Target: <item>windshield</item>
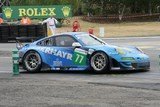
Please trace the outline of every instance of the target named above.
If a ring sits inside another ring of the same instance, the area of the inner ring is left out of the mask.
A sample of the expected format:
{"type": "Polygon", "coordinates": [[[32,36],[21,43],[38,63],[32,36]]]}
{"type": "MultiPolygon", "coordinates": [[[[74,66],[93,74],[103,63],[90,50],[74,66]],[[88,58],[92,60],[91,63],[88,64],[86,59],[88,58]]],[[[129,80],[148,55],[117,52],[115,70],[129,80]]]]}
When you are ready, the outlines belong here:
{"type": "Polygon", "coordinates": [[[77,39],[81,41],[82,42],[84,42],[82,43],[88,46],[93,45],[105,45],[106,43],[98,38],[92,35],[86,34],[79,34],[81,35],[76,35],[77,39]]]}

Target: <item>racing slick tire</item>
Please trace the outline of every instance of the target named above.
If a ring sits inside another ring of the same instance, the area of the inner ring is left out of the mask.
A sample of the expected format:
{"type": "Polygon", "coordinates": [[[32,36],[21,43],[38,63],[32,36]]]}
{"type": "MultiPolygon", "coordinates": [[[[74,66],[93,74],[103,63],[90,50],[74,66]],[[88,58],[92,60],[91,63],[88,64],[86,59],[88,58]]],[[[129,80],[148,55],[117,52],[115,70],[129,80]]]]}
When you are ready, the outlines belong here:
{"type": "Polygon", "coordinates": [[[23,59],[23,61],[24,69],[25,69],[30,72],[36,72],[41,70],[42,60],[39,54],[35,51],[31,51],[27,52],[23,59]]]}
{"type": "Polygon", "coordinates": [[[90,59],[90,65],[92,69],[95,73],[100,73],[98,74],[105,73],[108,71],[109,71],[109,60],[107,55],[103,52],[97,52],[93,54],[90,59]]]}

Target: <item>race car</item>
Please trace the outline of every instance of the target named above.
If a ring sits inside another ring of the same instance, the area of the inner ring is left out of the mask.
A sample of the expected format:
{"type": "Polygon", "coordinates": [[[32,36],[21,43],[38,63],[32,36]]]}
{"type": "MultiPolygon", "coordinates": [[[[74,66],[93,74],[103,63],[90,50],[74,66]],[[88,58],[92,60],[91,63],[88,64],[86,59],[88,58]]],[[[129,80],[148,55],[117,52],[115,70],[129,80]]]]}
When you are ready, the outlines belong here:
{"type": "Polygon", "coordinates": [[[30,72],[34,72],[42,70],[75,70],[73,71],[80,70],[86,70],[93,71],[97,73],[105,73],[111,70],[149,70],[150,68],[150,61],[149,56],[144,53],[143,51],[136,47],[132,46],[127,46],[125,47],[110,45],[105,42],[99,38],[91,34],[84,32],[65,32],[67,33],[63,33],[48,37],[46,37],[36,41],[29,44],[21,45],[16,45],[19,50],[19,64],[24,67],[22,68],[30,72]]]}

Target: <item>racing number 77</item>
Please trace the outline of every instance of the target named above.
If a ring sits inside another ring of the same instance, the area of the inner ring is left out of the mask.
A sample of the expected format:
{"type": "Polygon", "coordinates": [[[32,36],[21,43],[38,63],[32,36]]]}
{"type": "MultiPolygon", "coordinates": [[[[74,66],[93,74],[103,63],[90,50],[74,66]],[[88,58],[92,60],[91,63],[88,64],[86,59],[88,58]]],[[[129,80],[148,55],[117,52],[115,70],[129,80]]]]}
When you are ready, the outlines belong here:
{"type": "Polygon", "coordinates": [[[77,56],[75,62],[77,62],[81,64],[84,58],[84,57],[85,56],[78,54],[75,55],[77,56]]]}
{"type": "Polygon", "coordinates": [[[86,59],[87,54],[85,53],[80,52],[76,51],[74,51],[73,60],[74,64],[79,65],[86,65],[86,61],[87,57],[86,59]]]}

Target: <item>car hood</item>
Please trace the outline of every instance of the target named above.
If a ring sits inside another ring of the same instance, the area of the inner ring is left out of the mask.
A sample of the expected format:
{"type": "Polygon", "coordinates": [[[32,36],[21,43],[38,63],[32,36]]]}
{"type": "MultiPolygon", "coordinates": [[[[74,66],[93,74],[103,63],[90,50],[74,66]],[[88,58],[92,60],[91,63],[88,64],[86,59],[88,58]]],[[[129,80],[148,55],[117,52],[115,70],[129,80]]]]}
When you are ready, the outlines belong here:
{"type": "Polygon", "coordinates": [[[108,54],[120,54],[118,53],[123,54],[139,54],[143,53],[141,50],[136,47],[132,46],[123,47],[121,46],[110,45],[106,44],[108,45],[104,45],[92,46],[87,46],[87,48],[96,50],[97,51],[103,51],[107,53],[108,54]]]}

